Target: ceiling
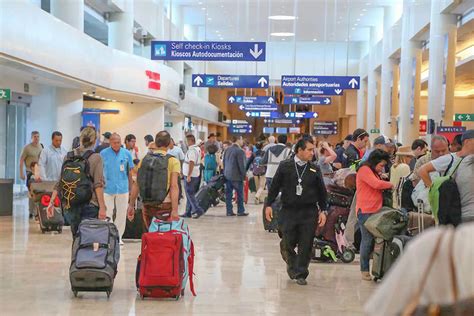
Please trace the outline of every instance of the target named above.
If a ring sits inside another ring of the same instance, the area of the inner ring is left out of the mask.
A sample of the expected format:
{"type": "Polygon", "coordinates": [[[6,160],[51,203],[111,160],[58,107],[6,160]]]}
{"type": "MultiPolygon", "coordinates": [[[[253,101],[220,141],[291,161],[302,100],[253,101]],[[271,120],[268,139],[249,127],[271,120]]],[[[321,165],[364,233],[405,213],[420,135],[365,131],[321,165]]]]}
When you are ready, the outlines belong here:
{"type": "MultiPolygon", "coordinates": [[[[173,4],[183,5],[184,24],[200,26],[206,40],[278,41],[285,40],[292,41],[294,37],[269,37],[270,32],[296,32],[296,41],[365,41],[369,40],[369,26],[381,27],[383,23],[383,8],[387,6],[399,6],[404,0],[173,0],[173,4]],[[272,15],[289,15],[298,17],[295,21],[271,21],[267,18],[272,15]]],[[[413,0],[416,5],[430,0],[413,0]]]]}

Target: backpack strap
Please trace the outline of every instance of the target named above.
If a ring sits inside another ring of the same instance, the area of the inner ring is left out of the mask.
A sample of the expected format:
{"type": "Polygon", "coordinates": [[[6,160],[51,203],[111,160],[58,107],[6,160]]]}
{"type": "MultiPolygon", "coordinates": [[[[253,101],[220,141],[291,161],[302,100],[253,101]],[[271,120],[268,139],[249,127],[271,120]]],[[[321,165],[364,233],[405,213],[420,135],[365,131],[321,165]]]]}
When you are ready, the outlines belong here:
{"type": "Polygon", "coordinates": [[[450,169],[451,168],[454,161],[454,156],[451,154],[450,153],[451,159],[451,160],[443,176],[446,176],[448,173],[450,169]]]}
{"type": "Polygon", "coordinates": [[[188,257],[188,263],[189,275],[190,289],[194,297],[196,294],[194,287],[193,274],[194,276],[194,257],[195,253],[194,248],[194,244],[192,240],[191,239],[190,246],[190,253],[188,257]]]}
{"type": "MultiPolygon", "coordinates": [[[[452,177],[456,172],[458,168],[462,162],[464,158],[463,156],[456,165],[452,172],[451,172],[449,176],[452,177]]],[[[450,168],[447,169],[447,170],[448,171],[450,168]]],[[[454,161],[454,158],[453,159],[454,161]]]]}

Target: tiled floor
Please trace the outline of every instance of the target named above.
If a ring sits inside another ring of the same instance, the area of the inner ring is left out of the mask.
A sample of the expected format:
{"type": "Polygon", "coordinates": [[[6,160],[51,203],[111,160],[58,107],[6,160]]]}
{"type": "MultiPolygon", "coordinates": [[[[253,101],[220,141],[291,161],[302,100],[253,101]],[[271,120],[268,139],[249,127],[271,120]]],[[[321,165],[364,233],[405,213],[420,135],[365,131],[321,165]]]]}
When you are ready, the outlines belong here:
{"type": "Polygon", "coordinates": [[[76,299],[70,290],[68,271],[72,238],[67,228],[62,235],[40,233],[38,225],[28,221],[25,200],[16,200],[14,217],[0,217],[0,315],[157,315],[161,314],[178,315],[361,315],[363,305],[375,287],[374,283],[360,281],[357,261],[350,264],[310,264],[309,286],[299,286],[288,279],[285,266],[280,256],[278,245],[278,235],[262,231],[261,206],[247,205],[250,216],[243,218],[225,218],[225,209],[221,206],[210,209],[206,215],[197,220],[189,220],[190,229],[196,246],[196,279],[197,297],[192,297],[188,289],[184,298],[177,302],[171,301],[142,300],[137,296],[134,283],[136,259],[140,248],[140,242],[130,242],[123,246],[119,270],[111,297],[107,299],[105,293],[80,293],[76,299]]]}

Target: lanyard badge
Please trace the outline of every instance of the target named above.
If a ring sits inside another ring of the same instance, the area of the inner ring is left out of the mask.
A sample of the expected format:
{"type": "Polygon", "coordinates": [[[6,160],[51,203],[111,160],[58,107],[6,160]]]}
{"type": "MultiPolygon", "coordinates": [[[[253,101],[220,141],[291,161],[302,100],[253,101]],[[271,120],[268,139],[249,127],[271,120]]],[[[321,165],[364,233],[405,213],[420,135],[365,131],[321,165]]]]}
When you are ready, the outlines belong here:
{"type": "Polygon", "coordinates": [[[303,192],[303,188],[301,184],[302,182],[302,178],[306,170],[308,164],[306,163],[302,173],[300,175],[297,167],[296,160],[295,163],[295,167],[297,175],[298,181],[298,183],[296,187],[296,194],[297,196],[301,196],[303,192]]]}

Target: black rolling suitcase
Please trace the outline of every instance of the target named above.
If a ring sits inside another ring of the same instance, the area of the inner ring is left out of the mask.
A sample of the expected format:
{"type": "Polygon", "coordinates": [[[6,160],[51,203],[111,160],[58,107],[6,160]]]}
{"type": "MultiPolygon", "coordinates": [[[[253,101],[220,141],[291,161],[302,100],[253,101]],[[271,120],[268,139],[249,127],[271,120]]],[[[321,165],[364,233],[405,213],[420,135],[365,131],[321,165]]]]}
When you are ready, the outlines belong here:
{"type": "Polygon", "coordinates": [[[31,184],[31,189],[37,210],[39,221],[40,228],[43,233],[52,231],[56,231],[61,234],[64,224],[64,219],[61,208],[59,198],[56,198],[56,201],[53,201],[54,205],[54,213],[52,218],[48,218],[47,213],[47,209],[51,199],[51,195],[54,188],[55,182],[40,182],[31,184]]]}
{"type": "Polygon", "coordinates": [[[145,225],[143,221],[142,210],[141,208],[135,210],[135,215],[133,220],[131,222],[127,217],[126,221],[126,225],[125,230],[122,236],[122,239],[137,240],[141,240],[142,236],[143,233],[147,232],[147,227],[146,229],[145,225]]]}
{"type": "Polygon", "coordinates": [[[375,282],[382,279],[387,272],[390,268],[395,262],[399,256],[401,256],[406,245],[411,239],[409,236],[397,235],[390,241],[386,241],[379,238],[375,238],[375,243],[373,255],[373,263],[371,272],[375,282]]]}
{"type": "Polygon", "coordinates": [[[97,219],[86,219],[81,222],[75,236],[72,248],[72,258],[69,272],[71,288],[75,296],[77,297],[78,292],[106,292],[108,298],[112,291],[115,278],[120,257],[119,234],[115,225],[110,222],[97,219]]]}
{"type": "Polygon", "coordinates": [[[273,217],[271,221],[267,221],[265,214],[265,210],[268,204],[267,203],[267,198],[265,198],[265,200],[262,212],[263,214],[263,222],[264,230],[268,231],[269,232],[277,232],[278,230],[278,219],[282,206],[280,198],[280,194],[276,199],[272,205],[273,215],[273,217]]]}
{"type": "Polygon", "coordinates": [[[219,202],[219,198],[217,190],[212,186],[210,185],[206,185],[202,187],[201,187],[197,193],[196,194],[196,199],[201,208],[206,212],[212,206],[216,206],[219,202]]]}

